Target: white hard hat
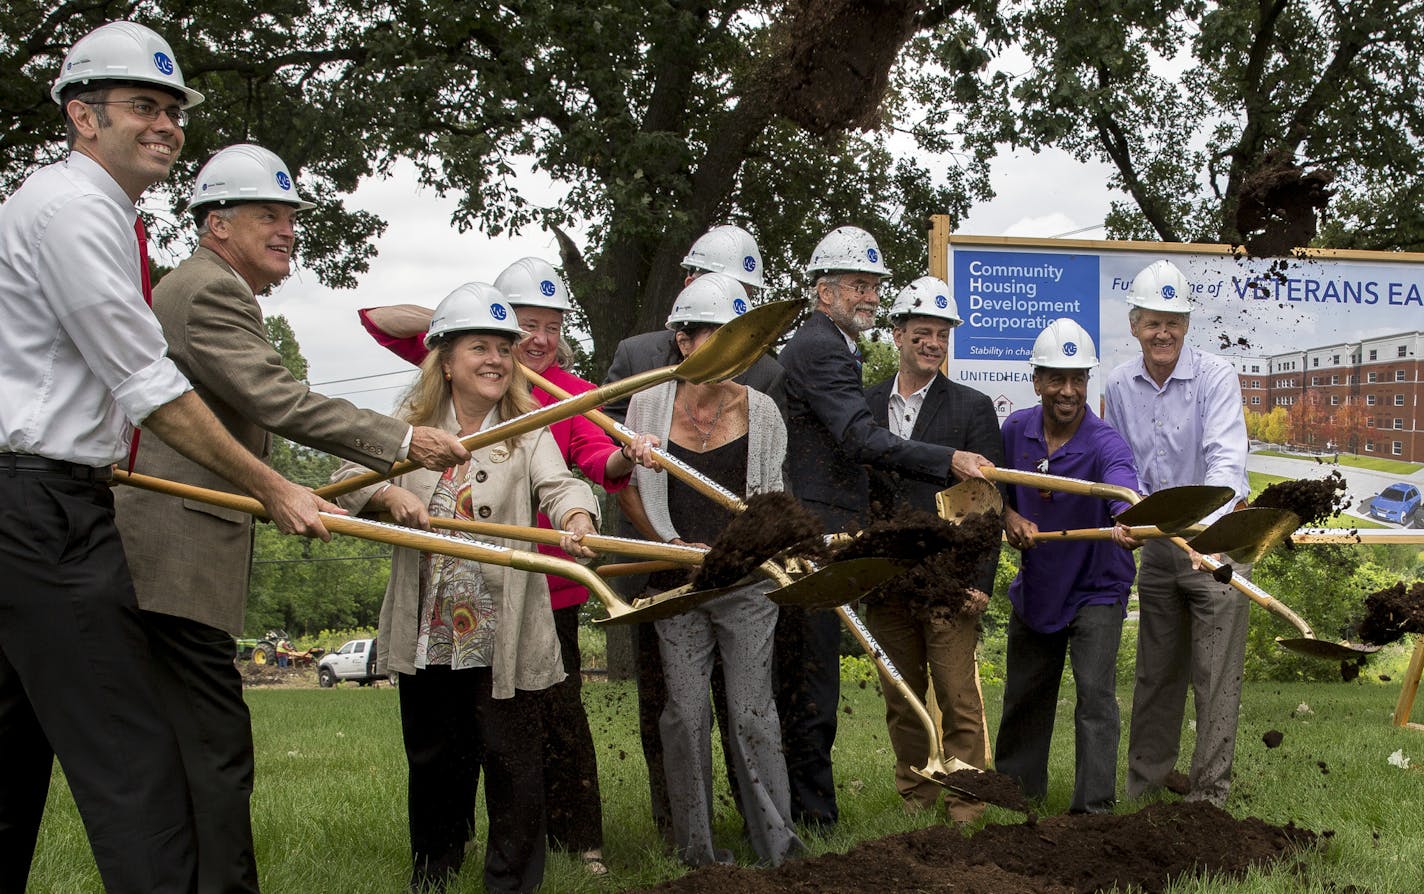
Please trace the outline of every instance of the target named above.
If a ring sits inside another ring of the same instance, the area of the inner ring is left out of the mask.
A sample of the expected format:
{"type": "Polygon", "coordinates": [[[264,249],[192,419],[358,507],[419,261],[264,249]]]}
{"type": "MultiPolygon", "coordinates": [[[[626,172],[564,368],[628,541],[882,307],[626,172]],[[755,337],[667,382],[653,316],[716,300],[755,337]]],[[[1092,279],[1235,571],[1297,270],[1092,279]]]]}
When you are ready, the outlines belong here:
{"type": "Polygon", "coordinates": [[[487,283],[474,282],[461,285],[444,298],[434,311],[430,326],[425,337],[425,346],[431,350],[441,338],[464,332],[491,332],[511,336],[517,343],[525,336],[512,309],[498,289],[487,283]]]}
{"type": "Polygon", "coordinates": [[[682,267],[703,271],[723,273],[748,286],[759,289],[764,288],[761,254],[753,236],[743,228],[732,225],[721,225],[713,228],[695,241],[682,261],[682,267]]]}
{"type": "Polygon", "coordinates": [[[884,266],[882,255],[874,238],[866,231],[855,227],[843,226],[832,231],[819,242],[813,251],[805,272],[812,276],[823,273],[840,272],[862,272],[888,278],[891,271],[884,266]]]}
{"type": "Polygon", "coordinates": [[[682,289],[666,322],[666,328],[676,330],[688,325],[702,324],[721,325],[746,312],[750,308],[744,289],[738,280],[722,273],[707,273],[697,278],[682,289]]]}
{"type": "Polygon", "coordinates": [[[1059,318],[1048,325],[1037,337],[1032,348],[1030,362],[1033,366],[1058,369],[1091,369],[1098,365],[1095,347],[1090,335],[1074,320],[1067,318],[1059,318]]]}
{"type": "Polygon", "coordinates": [[[1129,288],[1126,301],[1129,305],[1147,310],[1186,314],[1191,312],[1188,282],[1179,268],[1170,261],[1158,260],[1142,270],[1134,278],[1129,288]]]}
{"type": "Polygon", "coordinates": [[[917,279],[898,293],[889,312],[890,320],[897,322],[902,318],[913,316],[929,316],[948,320],[954,327],[963,322],[957,311],[957,304],[947,283],[937,277],[925,276],[917,279]]]}
{"type": "Polygon", "coordinates": [[[125,21],[115,21],[101,26],[77,41],[66,55],[50,94],[55,103],[60,103],[63,89],[73,83],[89,84],[96,81],[114,80],[132,81],[157,84],[182,95],[181,107],[187,109],[197,105],[205,99],[202,94],[185,86],[183,75],[170,46],[160,35],[145,26],[125,21]]]}
{"type": "Polygon", "coordinates": [[[563,312],[573,309],[567,287],[552,265],[542,259],[534,257],[525,257],[516,261],[504,269],[495,280],[494,285],[512,306],[543,307],[563,312]]]}
{"type": "Polygon", "coordinates": [[[314,204],[301,199],[285,163],[274,153],[258,145],[245,143],[223,148],[211,158],[198,173],[189,205],[190,209],[211,204],[224,205],[243,202],[266,201],[291,205],[300,210],[314,208],[314,204]]]}

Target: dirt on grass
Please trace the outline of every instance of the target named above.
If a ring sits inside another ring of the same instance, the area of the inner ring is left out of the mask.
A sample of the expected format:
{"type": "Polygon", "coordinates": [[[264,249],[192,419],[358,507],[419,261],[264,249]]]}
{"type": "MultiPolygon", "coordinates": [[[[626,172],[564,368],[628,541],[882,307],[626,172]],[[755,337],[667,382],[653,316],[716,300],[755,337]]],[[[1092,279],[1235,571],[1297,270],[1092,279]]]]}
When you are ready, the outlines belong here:
{"type": "Polygon", "coordinates": [[[280,667],[274,664],[259,665],[251,661],[237,661],[236,666],[242,679],[243,689],[278,686],[311,688],[317,685],[316,669],[314,665],[301,667],[297,666],[280,667]]]}
{"type": "Polygon", "coordinates": [[[1240,877],[1252,866],[1264,867],[1316,846],[1331,833],[1318,834],[1292,825],[1277,827],[1255,818],[1238,819],[1204,802],[1159,803],[1128,815],[1057,816],[1019,825],[992,825],[967,838],[950,826],[938,826],[861,843],[848,852],[792,861],[772,871],[724,866],[708,867],[648,890],[700,894],[796,892],[800,894],[858,894],[869,891],[975,894],[1074,894],[1129,889],[1160,893],[1175,879],[1210,876],[1240,877]]]}

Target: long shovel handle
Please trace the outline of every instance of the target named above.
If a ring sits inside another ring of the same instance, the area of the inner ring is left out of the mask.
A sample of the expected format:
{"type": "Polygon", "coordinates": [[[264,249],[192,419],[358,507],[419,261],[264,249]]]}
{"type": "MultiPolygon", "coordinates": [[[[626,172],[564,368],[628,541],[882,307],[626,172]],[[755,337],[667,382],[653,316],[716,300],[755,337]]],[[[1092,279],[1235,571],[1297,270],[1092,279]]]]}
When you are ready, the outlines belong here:
{"type": "Polygon", "coordinates": [[[989,466],[983,466],[978,470],[989,480],[1002,483],[1030,486],[1040,489],[1136,503],[1140,498],[1135,491],[1125,487],[1067,477],[989,466]]]}
{"type": "MultiPolygon", "coordinates": [[[[1114,528],[1106,527],[1104,528],[1090,528],[1049,531],[1039,531],[1034,536],[1035,542],[1076,541],[1091,540],[1111,540],[1114,528]]],[[[1135,526],[1127,528],[1129,535],[1135,539],[1158,539],[1170,536],[1154,526],[1135,526]]]]}
{"type": "Polygon", "coordinates": [[[601,577],[608,578],[641,574],[649,574],[669,570],[679,570],[687,568],[684,564],[668,561],[643,561],[627,563],[612,563],[600,566],[595,570],[601,577]]]}
{"type": "MultiPolygon", "coordinates": [[[[705,550],[694,547],[655,543],[643,540],[590,534],[583,537],[582,544],[599,551],[632,556],[643,559],[671,562],[676,566],[700,565],[705,555],[705,550]]],[[[559,546],[562,537],[571,532],[543,528],[469,520],[431,517],[431,525],[442,529],[461,531],[487,537],[494,537],[559,546]]]]}
{"type": "MultiPolygon", "coordinates": [[[[667,473],[690,487],[698,488],[708,497],[728,509],[738,512],[746,508],[744,501],[733,493],[699,472],[662,448],[654,448],[652,452],[667,473]]],[[[638,434],[601,411],[595,409],[582,413],[586,418],[608,434],[616,441],[625,445],[631,443],[638,434]]],[[[571,394],[526,367],[522,367],[527,378],[535,385],[557,399],[562,400],[569,398],[571,394]]]]}
{"type": "MultiPolygon", "coordinates": [[[[1305,637],[1311,639],[1317,638],[1311,627],[1291,609],[1269,594],[1241,576],[1232,573],[1229,584],[1263,608],[1283,618],[1294,627],[1305,637]]],[[[1209,571],[1214,572],[1224,564],[1209,555],[1201,555],[1202,565],[1209,571]]],[[[1173,536],[1170,541],[1189,553],[1193,551],[1185,539],[1173,536]]]]}
{"type": "MultiPolygon", "coordinates": [[[[579,563],[534,552],[519,551],[493,545],[481,545],[443,535],[434,534],[390,524],[330,513],[321,513],[322,522],[330,531],[366,540],[521,570],[565,577],[586,587],[601,601],[611,618],[627,614],[631,609],[595,572],[579,563]]],[[[113,481],[185,499],[191,499],[248,513],[263,518],[267,517],[261,503],[251,498],[115,469],[113,481]]]]}
{"type": "MultiPolygon", "coordinates": [[[[607,402],[674,378],[678,367],[670,366],[644,372],[612,384],[546,406],[461,438],[460,442],[467,450],[474,451],[580,414],[607,402]]],[[[372,471],[352,476],[316,489],[316,494],[327,499],[346,494],[385,480],[399,476],[419,467],[417,463],[407,460],[395,464],[385,473],[372,471]]]]}

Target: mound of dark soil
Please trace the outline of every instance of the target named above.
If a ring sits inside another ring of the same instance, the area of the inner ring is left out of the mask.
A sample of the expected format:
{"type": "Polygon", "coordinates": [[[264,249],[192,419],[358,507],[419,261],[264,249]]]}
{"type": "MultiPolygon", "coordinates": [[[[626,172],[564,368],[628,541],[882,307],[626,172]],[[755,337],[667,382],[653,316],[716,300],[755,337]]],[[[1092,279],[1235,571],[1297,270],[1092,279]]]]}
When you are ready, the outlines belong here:
{"type": "Polygon", "coordinates": [[[952,827],[940,826],[857,844],[849,852],[790,862],[772,871],[720,866],[704,868],[650,890],[703,894],[794,892],[801,894],[858,894],[869,891],[974,894],[1086,894],[1118,888],[1160,893],[1174,879],[1210,875],[1240,877],[1249,867],[1266,865],[1317,844],[1316,833],[1289,825],[1281,829],[1254,818],[1240,820],[1204,802],[1153,805],[1129,815],[1058,816],[1018,826],[990,826],[967,838],[952,827]]]}
{"type": "Polygon", "coordinates": [[[1337,469],[1322,479],[1316,480],[1305,479],[1277,482],[1266,487],[1253,503],[1256,507],[1285,509],[1298,515],[1303,525],[1318,525],[1351,505],[1345,493],[1346,481],[1337,469]]]}
{"type": "Polygon", "coordinates": [[[245,687],[280,685],[315,679],[315,670],[312,666],[300,667],[293,665],[283,668],[274,664],[260,665],[250,661],[240,661],[236,664],[245,687]]]}
{"type": "Polygon", "coordinates": [[[783,491],[752,495],[746,502],[746,510],[732,518],[705,557],[703,563],[693,575],[692,582],[697,589],[713,589],[730,585],[744,577],[768,559],[784,551],[810,559],[822,557],[825,552],[822,524],[793,497],[783,491]]]}
{"type": "Polygon", "coordinates": [[[1415,582],[1409,589],[1402,581],[1392,586],[1368,595],[1365,600],[1366,614],[1357,626],[1358,635],[1363,642],[1375,645],[1385,645],[1396,641],[1408,633],[1424,633],[1424,581],[1415,582]]]}

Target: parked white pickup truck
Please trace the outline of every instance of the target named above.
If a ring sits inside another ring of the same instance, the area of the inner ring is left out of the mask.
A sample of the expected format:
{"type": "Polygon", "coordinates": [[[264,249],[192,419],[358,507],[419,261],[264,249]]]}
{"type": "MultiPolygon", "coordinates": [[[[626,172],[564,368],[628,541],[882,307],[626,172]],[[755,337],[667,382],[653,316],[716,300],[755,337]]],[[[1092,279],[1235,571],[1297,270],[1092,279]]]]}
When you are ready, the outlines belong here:
{"type": "Polygon", "coordinates": [[[329,688],[342,681],[349,680],[364,686],[386,678],[376,673],[377,641],[373,638],[352,640],[345,643],[337,650],[322,657],[317,666],[318,680],[321,687],[329,688]]]}

